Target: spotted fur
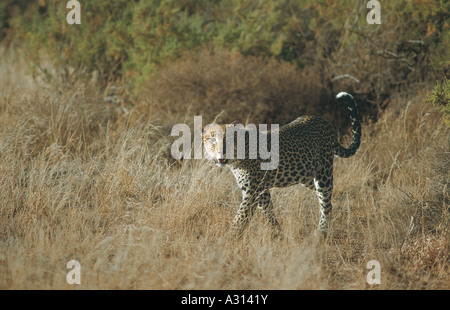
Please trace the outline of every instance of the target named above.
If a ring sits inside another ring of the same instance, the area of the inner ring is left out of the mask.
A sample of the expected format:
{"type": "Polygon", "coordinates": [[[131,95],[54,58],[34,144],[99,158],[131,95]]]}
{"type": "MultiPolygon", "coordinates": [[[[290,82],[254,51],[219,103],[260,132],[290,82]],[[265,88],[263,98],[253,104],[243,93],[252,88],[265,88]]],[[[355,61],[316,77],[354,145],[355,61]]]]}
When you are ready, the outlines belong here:
{"type": "MultiPolygon", "coordinates": [[[[224,151],[226,126],[222,125],[223,135],[218,137],[213,127],[203,131],[203,138],[206,154],[220,166],[227,165],[235,176],[238,186],[242,192],[242,202],[233,222],[233,227],[237,234],[241,234],[256,208],[266,216],[275,229],[276,234],[280,232],[280,227],[273,210],[269,189],[276,187],[285,187],[299,183],[310,189],[315,190],[319,201],[319,220],[318,229],[326,235],[331,218],[332,205],[331,201],[333,186],[333,164],[334,156],[346,158],[355,154],[360,145],[361,129],[356,103],[350,94],[341,91],[337,96],[338,101],[345,102],[350,112],[350,117],[352,121],[352,139],[348,148],[341,146],[337,139],[336,134],[329,123],[321,118],[309,116],[303,116],[284,126],[279,129],[279,162],[277,168],[273,170],[261,170],[260,164],[263,159],[226,159],[224,151]]],[[[248,137],[245,141],[246,149],[246,156],[248,156],[249,142],[248,137]]],[[[267,132],[267,139],[270,146],[270,132],[267,132]]]]}

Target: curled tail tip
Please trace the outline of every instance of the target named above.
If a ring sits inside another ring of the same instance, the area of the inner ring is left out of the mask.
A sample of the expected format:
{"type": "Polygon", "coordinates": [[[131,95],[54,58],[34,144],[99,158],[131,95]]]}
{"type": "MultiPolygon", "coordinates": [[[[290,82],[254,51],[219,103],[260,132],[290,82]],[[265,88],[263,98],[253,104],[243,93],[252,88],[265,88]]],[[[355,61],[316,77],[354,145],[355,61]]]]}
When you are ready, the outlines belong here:
{"type": "Polygon", "coordinates": [[[346,92],[339,92],[341,93],[337,94],[336,99],[340,100],[344,100],[345,101],[351,99],[349,100],[353,100],[353,96],[346,92]]]}
{"type": "Polygon", "coordinates": [[[337,147],[335,151],[335,154],[340,157],[347,158],[355,154],[358,149],[360,145],[361,139],[361,124],[359,118],[358,111],[355,100],[354,100],[353,96],[345,92],[340,92],[336,97],[337,101],[342,101],[346,103],[347,107],[350,111],[350,118],[352,121],[352,131],[353,133],[352,140],[348,148],[342,147],[337,141],[337,147]]]}

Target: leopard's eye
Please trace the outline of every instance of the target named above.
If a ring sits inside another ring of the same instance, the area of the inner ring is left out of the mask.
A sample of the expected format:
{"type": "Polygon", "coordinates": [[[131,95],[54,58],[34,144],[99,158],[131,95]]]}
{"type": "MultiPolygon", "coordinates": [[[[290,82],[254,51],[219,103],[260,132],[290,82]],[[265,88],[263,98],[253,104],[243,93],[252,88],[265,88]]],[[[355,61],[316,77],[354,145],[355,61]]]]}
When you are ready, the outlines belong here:
{"type": "Polygon", "coordinates": [[[215,136],[215,132],[213,132],[215,131],[211,132],[210,136],[213,137],[215,136]]]}

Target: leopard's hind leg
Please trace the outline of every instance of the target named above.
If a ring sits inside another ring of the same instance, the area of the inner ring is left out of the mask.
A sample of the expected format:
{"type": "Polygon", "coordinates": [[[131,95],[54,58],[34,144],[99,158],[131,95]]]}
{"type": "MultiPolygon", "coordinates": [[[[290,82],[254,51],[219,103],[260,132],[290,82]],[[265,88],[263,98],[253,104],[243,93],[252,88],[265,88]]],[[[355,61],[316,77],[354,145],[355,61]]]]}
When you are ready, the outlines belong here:
{"type": "Polygon", "coordinates": [[[333,167],[329,165],[329,167],[321,169],[317,177],[314,178],[314,183],[316,192],[319,202],[319,222],[318,229],[326,236],[329,230],[330,226],[332,211],[332,205],[331,198],[332,200],[333,182],[333,167]]]}

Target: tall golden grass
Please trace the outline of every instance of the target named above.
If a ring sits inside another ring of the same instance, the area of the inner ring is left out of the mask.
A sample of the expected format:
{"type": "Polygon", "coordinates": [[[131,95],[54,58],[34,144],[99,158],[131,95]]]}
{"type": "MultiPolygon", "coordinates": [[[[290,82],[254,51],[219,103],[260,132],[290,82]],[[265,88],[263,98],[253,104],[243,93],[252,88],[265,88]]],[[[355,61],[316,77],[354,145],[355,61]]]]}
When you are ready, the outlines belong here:
{"type": "MultiPolygon", "coordinates": [[[[369,289],[448,289],[450,281],[449,258],[449,132],[432,106],[424,104],[425,88],[397,94],[376,123],[364,123],[361,149],[352,158],[336,160],[332,230],[328,239],[321,241],[314,237],[319,204],[313,192],[298,186],[273,190],[275,210],[283,229],[283,240],[272,240],[270,227],[262,216],[255,214],[242,238],[236,240],[229,231],[231,221],[240,201],[240,193],[230,172],[204,160],[173,161],[168,154],[171,145],[170,128],[177,121],[187,120],[197,112],[187,109],[158,111],[158,103],[142,98],[126,110],[104,101],[104,95],[87,82],[74,85],[41,85],[29,78],[17,53],[3,52],[0,62],[0,255],[0,289],[369,289]],[[77,259],[81,265],[81,285],[68,285],[66,263],[77,259]],[[381,267],[381,285],[369,285],[366,281],[369,260],[379,260],[381,267]]],[[[175,104],[170,98],[180,99],[174,89],[172,94],[154,96],[161,106],[175,104]]]]}

